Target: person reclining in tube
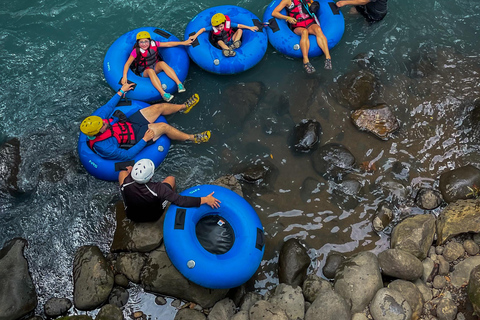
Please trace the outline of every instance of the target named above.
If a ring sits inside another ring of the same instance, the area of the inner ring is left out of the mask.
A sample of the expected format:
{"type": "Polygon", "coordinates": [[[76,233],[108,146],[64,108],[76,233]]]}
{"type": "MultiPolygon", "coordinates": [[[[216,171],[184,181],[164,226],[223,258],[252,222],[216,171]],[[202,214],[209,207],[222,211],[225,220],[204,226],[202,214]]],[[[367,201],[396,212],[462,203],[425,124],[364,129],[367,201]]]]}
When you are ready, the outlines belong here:
{"type": "Polygon", "coordinates": [[[272,11],[272,16],[276,18],[286,20],[289,24],[294,33],[300,36],[300,47],[303,58],[303,65],[306,72],[310,74],[316,71],[312,64],[309,62],[308,52],[310,47],[309,36],[311,34],[316,36],[316,40],[318,45],[325,55],[326,58],[324,68],[329,70],[332,69],[332,63],[327,40],[319,24],[317,24],[316,19],[310,15],[306,8],[307,4],[304,0],[282,0],[278,6],[272,11]],[[287,16],[280,13],[280,11],[285,8],[288,14],[287,16]]]}
{"type": "Polygon", "coordinates": [[[127,218],[135,222],[152,222],[158,220],[163,214],[166,207],[169,202],[181,207],[198,207],[203,204],[207,204],[214,209],[219,208],[221,202],[217,199],[213,197],[214,192],[205,197],[200,197],[182,196],[175,192],[175,177],[169,176],[161,182],[152,182],[151,179],[154,175],[155,167],[154,163],[149,159],[141,159],[135,163],[133,167],[129,166],[124,170],[120,172],[118,178],[127,218]]]}
{"type": "Polygon", "coordinates": [[[386,16],[387,12],[387,0],[349,0],[343,1],[344,0],[336,2],[337,7],[342,7],[346,5],[354,5],[355,7],[350,10],[350,13],[359,13],[363,15],[367,21],[371,23],[382,20],[386,16]]]}
{"type": "Polygon", "coordinates": [[[231,22],[229,17],[221,13],[216,13],[211,19],[211,25],[203,28],[189,38],[191,41],[195,41],[199,35],[206,31],[210,31],[210,42],[216,47],[222,50],[223,55],[226,57],[232,57],[236,55],[235,49],[241,48],[241,40],[243,33],[243,29],[247,29],[253,32],[259,31],[257,26],[248,26],[231,22]]]}
{"type": "Polygon", "coordinates": [[[113,117],[109,118],[124,93],[132,89],[133,84],[124,84],[118,92],[112,97],[108,103],[101,107],[101,111],[94,116],[87,117],[80,125],[80,129],[88,138],[88,146],[96,153],[100,156],[106,159],[129,161],[145,147],[154,143],[158,138],[164,134],[173,140],[186,141],[192,141],[196,143],[208,142],[211,135],[210,131],[194,134],[187,134],[173,127],[166,123],[155,123],[158,117],[172,114],[176,112],[188,113],[198,102],[199,98],[198,94],[194,95],[183,104],[176,104],[162,103],[151,105],[136,112],[127,118],[121,111],[116,111],[113,117]]]}

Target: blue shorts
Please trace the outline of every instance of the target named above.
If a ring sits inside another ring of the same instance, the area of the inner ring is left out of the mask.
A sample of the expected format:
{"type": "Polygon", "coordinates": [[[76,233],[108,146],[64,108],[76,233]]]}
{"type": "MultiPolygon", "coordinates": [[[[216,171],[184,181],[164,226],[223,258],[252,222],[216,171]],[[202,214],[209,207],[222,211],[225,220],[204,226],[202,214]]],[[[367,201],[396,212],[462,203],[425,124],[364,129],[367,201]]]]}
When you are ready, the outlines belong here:
{"type": "MultiPolygon", "coordinates": [[[[128,122],[130,122],[132,126],[136,141],[140,141],[143,137],[148,129],[148,125],[150,124],[139,110],[133,114],[129,117],[128,118],[128,122]]],[[[153,139],[147,142],[147,145],[150,145],[154,143],[153,139]]]]}

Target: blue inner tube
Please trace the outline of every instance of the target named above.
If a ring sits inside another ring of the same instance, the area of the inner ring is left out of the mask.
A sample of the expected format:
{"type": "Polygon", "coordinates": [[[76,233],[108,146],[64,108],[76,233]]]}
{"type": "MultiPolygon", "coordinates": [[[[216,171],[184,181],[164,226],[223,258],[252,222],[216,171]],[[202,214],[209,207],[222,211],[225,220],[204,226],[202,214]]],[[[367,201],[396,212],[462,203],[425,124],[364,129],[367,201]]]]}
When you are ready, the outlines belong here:
{"type": "MultiPolygon", "coordinates": [[[[268,44],[268,40],[265,28],[259,28],[259,31],[255,32],[244,29],[242,37],[242,44],[240,48],[235,50],[237,54],[235,57],[225,57],[220,49],[213,46],[209,40],[209,31],[205,32],[198,37],[198,42],[194,42],[191,46],[186,47],[188,54],[193,61],[204,70],[217,74],[234,74],[242,72],[251,68],[257,64],[265,55],[268,44]]],[[[189,35],[196,33],[200,29],[211,25],[211,19],[214,14],[221,13],[230,17],[232,23],[243,24],[249,26],[263,26],[259,19],[251,12],[241,7],[230,5],[224,5],[210,8],[201,12],[190,21],[186,28],[184,38],[188,39],[189,35]]]]}
{"type": "Polygon", "coordinates": [[[165,214],[164,227],[164,241],[167,253],[174,266],[188,279],[197,284],[207,288],[216,289],[223,289],[236,287],[248,281],[254,274],[260,265],[264,252],[264,233],[262,225],[254,209],[249,205],[247,201],[234,192],[223,187],[212,185],[201,185],[184,190],[180,195],[200,197],[206,196],[213,192],[215,197],[221,201],[220,208],[214,209],[205,204],[197,208],[182,208],[172,204],[165,214]],[[198,225],[206,221],[207,226],[213,220],[219,229],[224,229],[226,233],[229,226],[233,233],[221,238],[227,242],[233,239],[233,243],[222,245],[219,240],[219,249],[206,246],[204,241],[197,236],[200,232],[198,225]]]}
{"type": "MultiPolygon", "coordinates": [[[[281,53],[294,58],[302,58],[302,54],[299,46],[300,40],[300,36],[296,35],[290,28],[286,20],[273,18],[272,15],[273,10],[280,4],[281,0],[273,0],[267,8],[263,17],[263,22],[271,23],[267,29],[269,41],[274,48],[281,53]]],[[[328,41],[328,45],[329,49],[333,48],[342,38],[345,28],[345,24],[343,15],[332,0],[318,0],[320,7],[316,14],[320,23],[323,32],[328,41]]],[[[309,35],[310,46],[308,56],[312,58],[324,54],[318,45],[314,35],[309,35]]],[[[288,15],[285,9],[280,12],[284,15],[288,15]]]]}
{"type": "MultiPolygon", "coordinates": [[[[78,143],[78,152],[81,163],[89,173],[99,179],[110,181],[118,180],[119,169],[118,171],[116,167],[124,165],[133,165],[133,163],[143,158],[147,158],[153,161],[157,168],[165,158],[170,147],[170,140],[166,135],[162,135],[155,143],[144,148],[130,162],[126,162],[117,160],[109,160],[101,157],[90,149],[87,144],[88,139],[86,135],[80,132],[78,143]]],[[[141,101],[132,100],[127,102],[121,101],[114,110],[120,110],[128,117],[140,109],[150,106],[146,103],[141,101]]],[[[167,123],[166,119],[162,116],[157,119],[156,123],[161,122],[167,123]]],[[[103,106],[92,113],[92,115],[97,115],[103,106]]]]}
{"type": "MultiPolygon", "coordinates": [[[[103,70],[105,78],[107,82],[113,90],[118,91],[122,85],[119,83],[123,75],[123,68],[131,53],[136,40],[137,33],[141,31],[148,31],[154,41],[164,42],[181,41],[166,30],[150,27],[143,27],[128,32],[120,37],[111,45],[106,54],[103,65],[103,70]]],[[[183,83],[187,76],[190,62],[184,46],[177,46],[169,48],[158,48],[164,61],[175,71],[180,81],[183,83]]],[[[149,78],[139,77],[129,69],[127,76],[128,80],[137,84],[135,89],[126,93],[126,98],[144,101],[152,101],[163,100],[160,94],[153,86],[149,78]]],[[[162,71],[157,75],[163,85],[167,86],[165,91],[169,93],[175,93],[177,90],[177,84],[162,71]]]]}

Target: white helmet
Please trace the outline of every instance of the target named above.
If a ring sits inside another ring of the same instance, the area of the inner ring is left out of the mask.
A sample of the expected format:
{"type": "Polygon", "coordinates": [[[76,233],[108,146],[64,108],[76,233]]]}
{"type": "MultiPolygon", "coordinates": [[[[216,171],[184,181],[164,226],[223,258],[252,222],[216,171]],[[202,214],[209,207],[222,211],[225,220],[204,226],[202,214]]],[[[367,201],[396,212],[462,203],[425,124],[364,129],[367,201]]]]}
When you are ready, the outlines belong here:
{"type": "Polygon", "coordinates": [[[134,166],[131,173],[132,177],[136,182],[141,184],[145,184],[150,181],[150,180],[153,176],[154,175],[155,167],[154,163],[149,159],[140,159],[142,160],[137,161],[134,166]]]}

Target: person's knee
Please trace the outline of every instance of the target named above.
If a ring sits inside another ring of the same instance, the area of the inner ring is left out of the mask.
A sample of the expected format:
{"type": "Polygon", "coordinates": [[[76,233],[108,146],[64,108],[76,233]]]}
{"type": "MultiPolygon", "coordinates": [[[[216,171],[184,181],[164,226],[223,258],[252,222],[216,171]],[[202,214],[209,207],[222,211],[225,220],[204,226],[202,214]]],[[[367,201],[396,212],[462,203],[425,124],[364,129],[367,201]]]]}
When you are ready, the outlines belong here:
{"type": "Polygon", "coordinates": [[[162,182],[165,183],[167,183],[173,188],[171,189],[175,189],[176,185],[176,181],[174,176],[169,176],[165,178],[162,182]]]}

